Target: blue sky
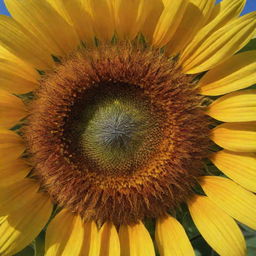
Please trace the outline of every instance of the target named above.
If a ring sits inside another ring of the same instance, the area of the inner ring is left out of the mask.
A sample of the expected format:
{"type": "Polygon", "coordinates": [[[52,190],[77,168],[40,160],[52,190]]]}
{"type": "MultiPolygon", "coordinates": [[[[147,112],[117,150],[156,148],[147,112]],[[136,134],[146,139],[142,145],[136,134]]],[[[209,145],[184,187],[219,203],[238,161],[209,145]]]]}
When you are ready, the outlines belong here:
{"type": "MultiPolygon", "coordinates": [[[[254,0],[247,0],[247,2],[244,11],[243,9],[243,14],[253,11],[256,11],[256,1],[254,0]]],[[[217,2],[219,2],[222,0],[217,0],[217,2]]],[[[0,0],[1,1],[3,0],[0,0]]]]}
{"type": "MultiPolygon", "coordinates": [[[[243,13],[247,13],[252,11],[256,11],[256,1],[254,0],[247,0],[247,3],[245,8],[243,12],[243,13]]],[[[8,13],[4,5],[4,0],[0,0],[0,14],[8,14],[8,13]]],[[[217,2],[219,2],[222,0],[217,0],[217,2]]],[[[38,0],[34,0],[36,1],[38,0]]]]}

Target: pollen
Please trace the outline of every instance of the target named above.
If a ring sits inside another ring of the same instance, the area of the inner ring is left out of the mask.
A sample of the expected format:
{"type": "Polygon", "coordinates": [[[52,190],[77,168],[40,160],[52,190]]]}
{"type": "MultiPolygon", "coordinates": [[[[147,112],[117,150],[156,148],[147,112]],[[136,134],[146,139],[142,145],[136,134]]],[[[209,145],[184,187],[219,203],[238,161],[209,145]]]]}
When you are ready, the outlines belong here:
{"type": "Polygon", "coordinates": [[[207,154],[210,142],[208,138],[209,128],[209,120],[204,113],[204,98],[198,95],[198,91],[194,76],[182,74],[174,59],[169,59],[156,50],[148,49],[128,44],[101,46],[93,50],[88,49],[79,51],[60,63],[54,72],[46,74],[31,106],[31,114],[25,132],[25,137],[35,165],[35,173],[41,181],[42,185],[59,205],[83,216],[85,220],[93,220],[99,223],[110,221],[117,225],[135,223],[144,218],[151,217],[161,217],[187,200],[201,172],[203,161],[207,154]]]}

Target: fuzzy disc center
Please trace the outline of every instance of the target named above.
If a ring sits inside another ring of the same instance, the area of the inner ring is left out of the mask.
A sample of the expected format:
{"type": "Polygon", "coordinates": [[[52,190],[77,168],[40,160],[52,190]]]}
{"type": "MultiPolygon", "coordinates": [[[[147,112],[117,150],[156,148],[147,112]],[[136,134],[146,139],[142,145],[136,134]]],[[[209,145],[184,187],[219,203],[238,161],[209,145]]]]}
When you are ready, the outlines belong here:
{"type": "Polygon", "coordinates": [[[138,152],[143,146],[147,137],[147,132],[152,129],[154,125],[152,123],[143,112],[130,104],[120,102],[120,100],[114,100],[114,101],[99,108],[89,122],[82,136],[82,142],[83,150],[87,156],[97,164],[100,168],[112,170],[117,169],[124,171],[129,171],[133,161],[135,159],[138,152]]]}
{"type": "Polygon", "coordinates": [[[89,97],[83,97],[82,103],[77,105],[73,110],[74,113],[78,113],[74,121],[71,120],[68,125],[71,132],[70,140],[76,143],[78,148],[79,162],[86,162],[86,165],[91,167],[90,169],[106,175],[128,175],[137,170],[149,159],[156,150],[161,140],[160,119],[147,97],[141,95],[140,90],[135,86],[127,84],[118,83],[116,84],[102,84],[97,86],[91,93],[89,97]]]}

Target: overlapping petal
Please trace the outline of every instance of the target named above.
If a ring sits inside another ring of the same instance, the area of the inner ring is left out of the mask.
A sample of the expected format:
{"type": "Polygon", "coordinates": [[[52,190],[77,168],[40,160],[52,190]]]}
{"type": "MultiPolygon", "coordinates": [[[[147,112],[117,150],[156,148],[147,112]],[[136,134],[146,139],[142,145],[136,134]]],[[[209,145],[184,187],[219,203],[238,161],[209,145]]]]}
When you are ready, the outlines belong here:
{"type": "MultiPolygon", "coordinates": [[[[20,200],[11,201],[10,197],[7,202],[4,206],[4,210],[8,211],[8,215],[1,217],[0,234],[0,254],[4,256],[8,256],[13,255],[18,252],[31,243],[34,238],[39,234],[46,224],[50,217],[52,210],[52,204],[48,196],[41,193],[37,193],[32,189],[32,194],[24,193],[20,190],[21,194],[18,195],[18,190],[16,190],[17,198],[15,198],[20,200]]],[[[33,187],[33,184],[30,184],[28,189],[38,187],[33,187]]],[[[13,189],[13,193],[15,192],[13,189]]],[[[1,194],[2,197],[2,191],[1,194]]]]}
{"type": "Polygon", "coordinates": [[[168,255],[177,256],[191,256],[195,255],[194,251],[188,238],[185,231],[180,223],[174,218],[170,216],[169,216],[165,218],[161,218],[157,220],[156,225],[155,236],[158,248],[161,256],[170,256],[168,255]]]}
{"type": "Polygon", "coordinates": [[[115,23],[114,12],[113,1],[109,0],[88,0],[88,10],[92,17],[92,23],[94,28],[95,34],[97,38],[103,41],[106,41],[111,40],[114,35],[115,29],[115,23]]]}
{"type": "Polygon", "coordinates": [[[224,94],[245,88],[256,83],[256,75],[255,77],[256,69],[256,51],[247,51],[249,52],[244,52],[233,56],[226,61],[212,69],[201,79],[199,83],[200,89],[201,94],[205,95],[216,96],[224,94]]]}
{"type": "Polygon", "coordinates": [[[242,233],[235,221],[227,214],[214,204],[211,200],[204,196],[195,196],[188,204],[190,213],[195,224],[201,234],[207,242],[219,255],[226,256],[244,256],[246,252],[246,247],[244,238],[242,233]]]}
{"type": "Polygon", "coordinates": [[[31,169],[31,168],[26,161],[21,159],[17,159],[10,162],[2,163],[0,166],[0,187],[4,187],[9,186],[16,183],[20,181],[25,177],[27,176],[31,169]]]}
{"type": "Polygon", "coordinates": [[[10,128],[12,127],[28,114],[26,110],[26,108],[22,101],[17,97],[11,94],[6,91],[0,89],[0,123],[1,127],[6,128],[10,128]]]}
{"type": "MultiPolygon", "coordinates": [[[[185,50],[180,59],[180,64],[183,68],[183,72],[191,74],[199,73],[208,70],[225,61],[239,50],[248,43],[253,36],[255,32],[256,26],[256,12],[251,13],[235,19],[229,22],[225,25],[216,31],[216,25],[218,28],[219,23],[211,25],[211,23],[203,28],[185,50]]],[[[214,19],[212,23],[215,23],[214,19]]]]}
{"type": "Polygon", "coordinates": [[[12,18],[2,15],[0,17],[0,45],[1,45],[13,54],[15,55],[39,69],[48,69],[54,65],[51,55],[52,54],[49,50],[41,41],[32,34],[25,29],[18,23],[12,18]]]}
{"type": "Polygon", "coordinates": [[[119,38],[124,39],[134,39],[139,32],[141,32],[142,28],[143,25],[146,19],[152,11],[154,0],[135,0],[131,1],[123,0],[115,0],[113,5],[114,5],[115,24],[117,33],[119,38]]]}
{"type": "Polygon", "coordinates": [[[220,121],[227,122],[243,122],[256,121],[256,90],[244,90],[242,91],[235,92],[224,96],[218,99],[211,104],[208,109],[207,114],[216,119],[220,121]]]}
{"type": "Polygon", "coordinates": [[[223,19],[222,20],[216,28],[220,27],[226,24],[226,23],[239,16],[244,8],[246,3],[246,0],[224,0],[215,5],[215,6],[207,23],[209,23],[215,19],[216,18],[218,19],[220,16],[226,13],[227,14],[225,18],[223,19]]]}
{"type": "Polygon", "coordinates": [[[45,249],[46,253],[44,254],[47,256],[80,256],[83,244],[84,238],[84,228],[83,223],[80,216],[73,214],[67,210],[62,210],[51,222],[48,227],[46,232],[45,249]]]}
{"type": "Polygon", "coordinates": [[[211,139],[217,144],[225,149],[232,151],[239,152],[256,152],[256,122],[250,122],[246,123],[228,123],[222,124],[213,129],[211,133],[211,139]]]}
{"type": "Polygon", "coordinates": [[[14,55],[6,49],[0,45],[0,84],[1,84],[0,88],[8,91],[12,93],[23,94],[31,91],[36,88],[37,84],[37,80],[39,76],[38,72],[29,65],[14,55]]]}
{"type": "MultiPolygon", "coordinates": [[[[46,1],[63,17],[69,24],[73,25],[73,23],[64,3],[64,0],[44,0],[46,1]]],[[[75,0],[66,0],[70,2],[75,2],[75,0]]]]}
{"type": "MultiPolygon", "coordinates": [[[[28,202],[34,198],[39,189],[39,184],[38,184],[30,179],[26,178],[25,178],[18,180],[9,186],[2,184],[1,183],[0,190],[0,216],[4,216],[9,214],[12,212],[17,210],[21,208],[28,202]]],[[[16,163],[17,165],[17,161],[16,159],[16,163]]],[[[18,170],[15,171],[18,172],[18,170]]]]}
{"type": "Polygon", "coordinates": [[[140,255],[155,256],[154,248],[152,240],[149,234],[144,225],[140,222],[140,223],[133,225],[122,225],[119,230],[119,235],[121,250],[121,255],[124,256],[135,256],[140,255]]]}
{"type": "Polygon", "coordinates": [[[84,238],[81,252],[79,256],[92,256],[99,255],[100,246],[99,235],[98,229],[96,223],[92,221],[93,222],[88,222],[84,223],[84,238]]]}
{"type": "Polygon", "coordinates": [[[175,55],[182,51],[195,35],[201,28],[207,20],[211,14],[213,7],[214,9],[215,0],[190,0],[187,6],[183,17],[178,27],[174,37],[172,39],[168,44],[166,48],[168,55],[175,55]]]}
{"type": "Polygon", "coordinates": [[[256,193],[256,153],[241,153],[233,152],[226,150],[222,150],[211,155],[210,159],[217,167],[220,170],[226,175],[240,185],[249,190],[256,193]]]}
{"type": "Polygon", "coordinates": [[[65,8],[68,13],[74,27],[80,39],[81,40],[91,46],[94,41],[94,34],[92,20],[91,13],[90,15],[88,4],[83,0],[63,0],[63,4],[65,8]]]}
{"type": "Polygon", "coordinates": [[[118,235],[117,231],[115,227],[112,223],[106,223],[101,227],[99,235],[100,239],[100,248],[99,255],[102,256],[120,256],[120,244],[118,235]]]}
{"type": "Polygon", "coordinates": [[[144,23],[141,30],[142,34],[145,36],[146,41],[150,42],[151,43],[153,38],[153,34],[155,30],[158,20],[164,9],[164,5],[162,1],[163,0],[154,0],[151,2],[152,6],[151,10],[144,23]]]}
{"type": "Polygon", "coordinates": [[[5,0],[6,5],[13,18],[21,24],[25,28],[29,31],[40,41],[41,45],[46,45],[52,55],[59,56],[64,56],[68,54],[77,48],[79,44],[79,40],[73,28],[52,6],[46,1],[22,0],[24,1],[14,0],[5,0]]]}
{"type": "Polygon", "coordinates": [[[156,28],[153,35],[153,45],[160,47],[161,47],[167,44],[172,38],[174,36],[177,29],[181,22],[185,12],[188,2],[188,0],[179,0],[175,1],[167,0],[163,11],[160,17],[156,26],[156,28]]]}
{"type": "Polygon", "coordinates": [[[22,139],[19,135],[12,131],[6,129],[0,128],[0,164],[6,163],[14,160],[18,158],[24,152],[25,148],[25,146],[22,139]]]}
{"type": "Polygon", "coordinates": [[[242,223],[256,230],[256,221],[255,223],[256,215],[256,207],[255,209],[256,201],[256,196],[252,193],[246,190],[237,184],[230,180],[226,178],[214,176],[205,176],[200,179],[200,184],[206,194],[214,204],[221,208],[228,214],[242,223]]]}

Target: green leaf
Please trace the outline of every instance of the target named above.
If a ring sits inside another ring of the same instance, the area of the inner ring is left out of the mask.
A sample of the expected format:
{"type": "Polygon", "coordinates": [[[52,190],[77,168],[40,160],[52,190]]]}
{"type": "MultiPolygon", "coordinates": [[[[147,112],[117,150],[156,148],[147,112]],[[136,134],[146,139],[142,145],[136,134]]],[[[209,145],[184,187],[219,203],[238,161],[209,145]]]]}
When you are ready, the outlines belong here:
{"type": "Polygon", "coordinates": [[[199,232],[194,224],[194,223],[189,213],[190,212],[186,212],[186,214],[184,215],[182,220],[181,223],[186,231],[187,234],[190,240],[192,240],[199,235],[199,232]]]}
{"type": "Polygon", "coordinates": [[[247,51],[256,50],[256,38],[255,38],[251,40],[244,48],[239,51],[239,52],[243,52],[247,51]]]}
{"type": "Polygon", "coordinates": [[[15,256],[35,256],[34,253],[34,251],[32,247],[30,246],[27,247],[20,252],[14,255],[15,256]]]}
{"type": "Polygon", "coordinates": [[[44,256],[45,252],[44,247],[45,249],[45,233],[43,230],[35,240],[34,246],[35,252],[35,256],[44,256]]]}
{"type": "Polygon", "coordinates": [[[247,250],[247,256],[255,256],[256,254],[256,248],[248,247],[247,250]]]}
{"type": "Polygon", "coordinates": [[[191,240],[192,245],[195,250],[196,256],[213,256],[217,255],[201,236],[198,236],[191,240]]]}

